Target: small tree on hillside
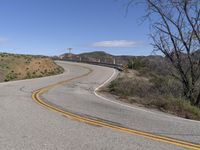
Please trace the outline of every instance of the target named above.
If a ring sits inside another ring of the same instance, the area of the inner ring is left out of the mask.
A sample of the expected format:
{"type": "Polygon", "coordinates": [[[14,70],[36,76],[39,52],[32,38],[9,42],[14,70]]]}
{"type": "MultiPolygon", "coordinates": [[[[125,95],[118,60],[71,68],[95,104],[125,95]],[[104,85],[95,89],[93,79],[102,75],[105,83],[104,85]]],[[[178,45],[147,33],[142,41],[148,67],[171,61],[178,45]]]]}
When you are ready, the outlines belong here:
{"type": "Polygon", "coordinates": [[[183,86],[183,94],[193,105],[200,106],[200,53],[197,51],[200,50],[200,0],[129,0],[128,7],[132,4],[141,3],[146,5],[147,13],[145,17],[150,19],[151,25],[151,37],[153,41],[152,45],[156,51],[161,51],[174,67],[171,72],[172,76],[181,82],[183,86]]]}

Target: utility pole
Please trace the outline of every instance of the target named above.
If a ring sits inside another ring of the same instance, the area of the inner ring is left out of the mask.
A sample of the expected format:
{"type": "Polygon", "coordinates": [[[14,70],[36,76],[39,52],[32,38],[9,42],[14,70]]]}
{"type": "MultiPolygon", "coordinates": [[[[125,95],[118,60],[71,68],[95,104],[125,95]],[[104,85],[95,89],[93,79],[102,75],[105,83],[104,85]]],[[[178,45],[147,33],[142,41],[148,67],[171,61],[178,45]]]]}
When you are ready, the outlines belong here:
{"type": "Polygon", "coordinates": [[[67,48],[69,52],[70,55],[73,48],[67,48]]]}
{"type": "Polygon", "coordinates": [[[115,66],[116,62],[115,57],[113,60],[113,63],[115,66]]]}
{"type": "Polygon", "coordinates": [[[72,53],[71,52],[73,48],[67,48],[69,56],[70,60],[71,59],[72,53]]]}

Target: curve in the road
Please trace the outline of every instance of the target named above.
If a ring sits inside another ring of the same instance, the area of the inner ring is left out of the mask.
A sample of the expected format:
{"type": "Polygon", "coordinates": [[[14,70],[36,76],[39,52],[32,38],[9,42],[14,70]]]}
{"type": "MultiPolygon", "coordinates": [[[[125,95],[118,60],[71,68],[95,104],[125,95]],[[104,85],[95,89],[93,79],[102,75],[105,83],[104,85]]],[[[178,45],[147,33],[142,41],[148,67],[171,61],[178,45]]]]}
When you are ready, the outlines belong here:
{"type": "MultiPolygon", "coordinates": [[[[58,113],[71,119],[86,123],[92,125],[104,127],[123,132],[130,134],[140,136],[149,139],[157,141],[175,145],[186,148],[194,150],[200,150],[200,145],[184,141],[171,138],[150,133],[132,129],[117,125],[110,122],[106,122],[102,120],[98,120],[87,117],[71,112],[62,110],[62,109],[56,107],[51,104],[49,104],[42,99],[41,96],[43,94],[51,89],[56,87],[60,85],[62,85],[74,80],[82,78],[89,75],[93,70],[87,67],[86,67],[79,65],[82,67],[89,70],[88,71],[88,72],[82,75],[72,78],[68,80],[59,82],[55,84],[50,85],[39,89],[33,92],[32,96],[33,100],[39,104],[40,105],[50,110],[58,113]]],[[[95,95],[101,98],[103,97],[101,96],[96,93],[98,89],[104,85],[111,80],[114,75],[112,73],[112,76],[101,85],[95,89],[94,94],[95,92],[95,95]]]]}

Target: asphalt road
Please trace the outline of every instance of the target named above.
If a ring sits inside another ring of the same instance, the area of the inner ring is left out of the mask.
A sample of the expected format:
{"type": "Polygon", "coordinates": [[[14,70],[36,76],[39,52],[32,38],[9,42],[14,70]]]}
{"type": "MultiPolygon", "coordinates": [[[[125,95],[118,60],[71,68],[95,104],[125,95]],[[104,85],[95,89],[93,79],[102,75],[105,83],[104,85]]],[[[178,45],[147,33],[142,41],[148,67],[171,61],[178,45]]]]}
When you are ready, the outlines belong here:
{"type": "Polygon", "coordinates": [[[5,150],[55,150],[115,150],[155,150],[194,149],[200,149],[197,144],[200,144],[200,122],[183,119],[159,112],[125,104],[117,101],[113,98],[107,98],[96,91],[103,83],[113,79],[118,73],[110,68],[103,67],[85,64],[80,64],[65,62],[56,62],[66,70],[64,74],[37,79],[9,82],[0,84],[0,149],[5,150]],[[37,98],[42,101],[37,103],[37,98]],[[58,110],[64,111],[58,114],[58,110]],[[47,103],[49,106],[42,106],[47,103]],[[35,91],[37,93],[34,98],[35,91]],[[170,138],[165,139],[166,136],[170,138]],[[196,143],[195,145],[189,144],[196,143]]]}

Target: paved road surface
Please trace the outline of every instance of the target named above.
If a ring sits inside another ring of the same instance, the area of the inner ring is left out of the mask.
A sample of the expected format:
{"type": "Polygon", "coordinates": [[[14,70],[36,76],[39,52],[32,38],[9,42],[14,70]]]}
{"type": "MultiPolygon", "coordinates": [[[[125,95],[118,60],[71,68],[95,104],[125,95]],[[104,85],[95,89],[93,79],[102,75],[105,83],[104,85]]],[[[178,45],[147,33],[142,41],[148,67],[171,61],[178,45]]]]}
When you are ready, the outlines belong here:
{"type": "MultiPolygon", "coordinates": [[[[33,91],[59,82],[68,80],[68,82],[63,83],[54,87],[39,96],[45,102],[59,109],[77,114],[81,116],[116,126],[124,127],[146,132],[156,135],[173,138],[190,142],[200,144],[200,122],[187,120],[176,117],[159,112],[146,110],[146,109],[135,107],[130,107],[113,99],[104,99],[95,95],[93,91],[112,76],[114,78],[117,74],[113,69],[109,68],[84,64],[78,64],[66,62],[56,62],[65,68],[65,73],[60,75],[49,77],[5,83],[0,83],[0,150],[47,150],[95,150],[140,150],[163,150],[186,149],[180,145],[156,139],[134,134],[130,134],[127,132],[122,132],[116,129],[112,129],[98,125],[90,124],[75,120],[73,117],[69,118],[56,112],[38,105],[32,98],[33,91]],[[69,79],[76,78],[72,80],[69,79]]],[[[188,146],[192,149],[200,149],[193,146],[188,146]]]]}

